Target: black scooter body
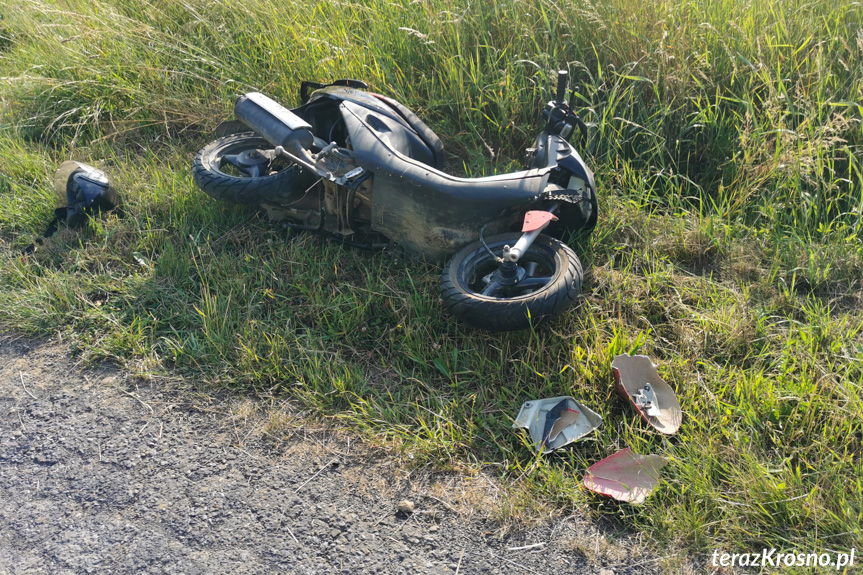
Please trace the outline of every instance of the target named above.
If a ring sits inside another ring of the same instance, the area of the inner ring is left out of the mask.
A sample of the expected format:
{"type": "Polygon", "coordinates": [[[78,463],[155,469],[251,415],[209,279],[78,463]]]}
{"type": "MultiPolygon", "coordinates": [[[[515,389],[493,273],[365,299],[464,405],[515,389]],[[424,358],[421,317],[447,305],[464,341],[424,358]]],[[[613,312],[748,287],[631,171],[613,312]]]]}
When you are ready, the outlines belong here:
{"type": "Polygon", "coordinates": [[[202,191],[220,200],[262,207],[272,219],[294,229],[322,231],[349,244],[368,247],[397,245],[412,255],[437,261],[448,259],[441,276],[439,294],[444,307],[463,322],[492,331],[524,329],[561,314],[578,300],[584,274],[578,256],[564,241],[571,232],[590,232],[597,223],[597,199],[594,175],[568,141],[577,127],[586,136],[586,126],[565,100],[568,73],[559,71],[556,97],[543,110],[545,124],[528,153],[528,165],[524,171],[479,178],[461,178],[444,173],[443,145],[437,135],[412,112],[398,102],[366,90],[365,83],[346,79],[330,85],[302,83],[301,106],[290,110],[257,92],[239,97],[234,110],[239,122],[225,125],[223,135],[200,150],[193,164],[193,178],[202,191]]]}
{"type": "Polygon", "coordinates": [[[478,238],[483,227],[491,234],[518,229],[521,216],[527,209],[540,209],[552,202],[559,202],[559,220],[547,233],[557,237],[572,231],[591,230],[596,222],[596,194],[593,174],[569,143],[561,136],[544,131],[537,137],[529,170],[481,178],[459,178],[442,172],[443,146],[437,136],[408,109],[393,100],[342,84],[324,87],[314,92],[305,104],[290,111],[258,94],[242,96],[235,105],[235,115],[244,123],[271,143],[301,157],[309,145],[309,134],[315,134],[321,147],[331,141],[351,149],[357,166],[372,177],[371,230],[385,236],[411,252],[435,259],[443,259],[478,238]]]}

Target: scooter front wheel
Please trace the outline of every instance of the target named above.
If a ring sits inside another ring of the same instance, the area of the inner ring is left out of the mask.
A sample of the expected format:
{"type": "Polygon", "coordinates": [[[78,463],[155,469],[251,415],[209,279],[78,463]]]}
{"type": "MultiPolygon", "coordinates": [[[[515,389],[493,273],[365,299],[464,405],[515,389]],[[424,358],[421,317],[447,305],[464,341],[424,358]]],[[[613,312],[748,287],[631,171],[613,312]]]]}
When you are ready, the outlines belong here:
{"type": "Polygon", "coordinates": [[[441,277],[440,291],[444,304],[455,317],[477,327],[493,331],[508,331],[524,329],[547,318],[560,315],[574,303],[581,290],[583,275],[581,264],[573,250],[559,240],[541,234],[518,260],[517,281],[504,281],[499,270],[504,245],[514,246],[521,234],[511,233],[497,235],[486,239],[486,246],[480,240],[467,246],[454,256],[447,265],[441,277]]]}
{"type": "Polygon", "coordinates": [[[271,203],[276,205],[293,200],[315,183],[316,177],[275,153],[274,146],[253,131],[224,137],[212,142],[199,151],[193,163],[193,178],[199,188],[212,197],[227,202],[245,204],[271,203]]]}

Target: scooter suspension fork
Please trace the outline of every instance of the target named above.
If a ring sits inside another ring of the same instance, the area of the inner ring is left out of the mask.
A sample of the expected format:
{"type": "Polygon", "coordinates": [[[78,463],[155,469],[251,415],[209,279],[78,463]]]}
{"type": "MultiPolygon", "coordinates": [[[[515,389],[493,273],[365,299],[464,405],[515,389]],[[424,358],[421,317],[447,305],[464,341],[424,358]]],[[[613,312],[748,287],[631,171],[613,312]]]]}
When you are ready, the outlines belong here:
{"type": "Polygon", "coordinates": [[[521,258],[544,229],[553,221],[559,219],[553,214],[558,207],[558,203],[553,203],[547,211],[528,211],[525,216],[522,232],[524,232],[515,245],[511,247],[507,245],[503,248],[503,257],[502,270],[507,263],[514,264],[521,258]]]}

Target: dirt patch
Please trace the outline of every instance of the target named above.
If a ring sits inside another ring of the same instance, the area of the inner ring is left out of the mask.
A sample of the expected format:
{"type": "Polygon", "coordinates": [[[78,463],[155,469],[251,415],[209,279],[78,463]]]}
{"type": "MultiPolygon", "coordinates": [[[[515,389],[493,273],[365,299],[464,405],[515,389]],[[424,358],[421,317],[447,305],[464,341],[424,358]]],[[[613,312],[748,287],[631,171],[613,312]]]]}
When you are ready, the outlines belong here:
{"type": "Polygon", "coordinates": [[[63,346],[5,341],[0,344],[0,574],[67,574],[90,573],[136,574],[369,573],[653,573],[659,562],[643,555],[635,538],[612,535],[580,517],[557,519],[526,530],[509,529],[489,520],[466,502],[480,500],[485,489],[493,502],[499,489],[492,478],[441,474],[406,468],[396,459],[333,430],[315,429],[293,417],[288,405],[262,406],[246,398],[209,396],[179,382],[157,379],[143,381],[109,368],[79,370],[63,346]],[[417,507],[412,515],[396,512],[401,499],[410,499],[417,507]]]}

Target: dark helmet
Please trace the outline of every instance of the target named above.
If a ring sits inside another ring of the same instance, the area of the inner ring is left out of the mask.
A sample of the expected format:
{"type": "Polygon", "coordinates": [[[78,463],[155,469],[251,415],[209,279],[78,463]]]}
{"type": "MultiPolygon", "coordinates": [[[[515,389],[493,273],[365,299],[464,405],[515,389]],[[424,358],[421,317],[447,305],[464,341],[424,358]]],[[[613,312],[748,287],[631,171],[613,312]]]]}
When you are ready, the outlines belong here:
{"type": "Polygon", "coordinates": [[[58,219],[64,220],[69,227],[77,227],[83,223],[87,214],[113,210],[119,206],[120,201],[119,196],[104,173],[92,166],[74,161],[67,161],[61,164],[54,176],[53,182],[61,206],[55,212],[58,219]]]}

